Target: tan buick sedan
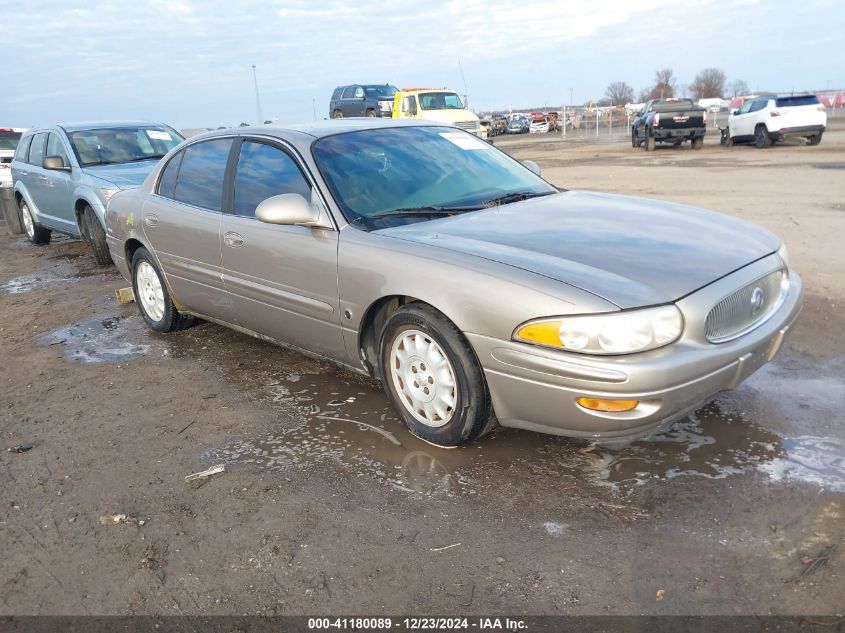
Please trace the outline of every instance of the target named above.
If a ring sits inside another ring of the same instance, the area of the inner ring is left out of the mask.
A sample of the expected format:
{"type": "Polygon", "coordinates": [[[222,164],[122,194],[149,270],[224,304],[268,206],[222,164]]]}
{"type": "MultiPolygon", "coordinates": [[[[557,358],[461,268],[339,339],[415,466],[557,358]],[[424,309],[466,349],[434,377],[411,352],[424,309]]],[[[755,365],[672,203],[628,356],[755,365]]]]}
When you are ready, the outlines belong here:
{"type": "Polygon", "coordinates": [[[443,446],[465,443],[498,424],[555,434],[596,438],[639,438],[697,409],[721,391],[731,389],[774,356],[801,308],[802,287],[777,236],[746,222],[698,208],[616,195],[559,190],[542,179],[536,164],[520,164],[488,144],[459,129],[417,122],[345,119],[301,127],[222,130],[191,138],[170,152],[139,189],[114,194],[107,211],[107,239],[113,260],[132,284],[143,318],[154,331],[172,332],[201,317],[377,377],[402,419],[416,435],[443,446]]]}

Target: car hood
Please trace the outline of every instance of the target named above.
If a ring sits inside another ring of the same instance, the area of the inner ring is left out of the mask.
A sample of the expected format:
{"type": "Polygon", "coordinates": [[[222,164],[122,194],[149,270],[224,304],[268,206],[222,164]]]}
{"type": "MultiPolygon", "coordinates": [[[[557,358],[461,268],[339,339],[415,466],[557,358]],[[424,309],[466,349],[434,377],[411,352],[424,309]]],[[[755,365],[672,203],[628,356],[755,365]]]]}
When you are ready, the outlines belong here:
{"type": "Polygon", "coordinates": [[[379,230],[378,234],[430,245],[472,255],[536,273],[585,290],[612,302],[621,308],[631,308],[675,301],[752,262],[776,251],[781,240],[764,229],[729,216],[693,207],[660,201],[608,194],[568,191],[485,210],[379,230]]]}
{"type": "Polygon", "coordinates": [[[140,186],[149,174],[158,164],[158,160],[152,159],[145,161],[130,163],[90,166],[83,168],[84,172],[95,177],[112,183],[121,188],[131,188],[140,186]]]}

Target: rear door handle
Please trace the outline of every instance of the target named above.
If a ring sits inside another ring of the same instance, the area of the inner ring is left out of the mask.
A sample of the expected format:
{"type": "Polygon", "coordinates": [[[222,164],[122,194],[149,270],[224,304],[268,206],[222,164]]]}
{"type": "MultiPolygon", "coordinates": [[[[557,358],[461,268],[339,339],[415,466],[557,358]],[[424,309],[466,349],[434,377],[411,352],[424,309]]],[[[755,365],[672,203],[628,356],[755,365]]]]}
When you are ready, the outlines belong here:
{"type": "Polygon", "coordinates": [[[144,217],[144,223],[146,226],[153,227],[157,226],[159,222],[158,216],[151,214],[144,217]]]}
{"type": "Polygon", "coordinates": [[[233,232],[229,232],[224,235],[224,243],[228,246],[236,248],[243,246],[244,242],[244,238],[240,235],[233,232]]]}

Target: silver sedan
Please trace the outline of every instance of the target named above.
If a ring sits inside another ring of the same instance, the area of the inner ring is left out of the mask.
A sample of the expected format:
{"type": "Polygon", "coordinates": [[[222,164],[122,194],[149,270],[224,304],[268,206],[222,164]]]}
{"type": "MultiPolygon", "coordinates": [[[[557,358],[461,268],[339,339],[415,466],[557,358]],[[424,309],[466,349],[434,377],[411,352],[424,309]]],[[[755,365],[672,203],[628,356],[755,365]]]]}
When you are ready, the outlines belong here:
{"type": "Polygon", "coordinates": [[[139,189],[114,194],[107,211],[107,239],[113,260],[131,283],[147,326],[162,333],[184,328],[197,316],[379,378],[397,412],[414,434],[439,445],[459,445],[500,424],[553,434],[594,438],[640,438],[702,406],[719,392],[733,388],[776,354],[801,308],[802,280],[791,270],[781,241],[765,229],[699,208],[623,196],[560,190],[541,178],[536,164],[521,164],[470,134],[443,125],[370,119],[333,121],[302,127],[225,129],[189,139],[170,152],[139,189]]]}

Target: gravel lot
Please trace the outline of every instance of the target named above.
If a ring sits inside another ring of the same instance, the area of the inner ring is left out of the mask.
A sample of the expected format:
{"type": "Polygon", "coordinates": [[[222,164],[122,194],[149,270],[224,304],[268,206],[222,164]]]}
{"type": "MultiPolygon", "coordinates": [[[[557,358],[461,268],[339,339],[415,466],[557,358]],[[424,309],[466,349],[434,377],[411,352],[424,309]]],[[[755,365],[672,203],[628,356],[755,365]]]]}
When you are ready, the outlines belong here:
{"type": "Polygon", "coordinates": [[[537,160],[549,180],[561,186],[641,195],[709,207],[759,223],[781,234],[806,284],[805,309],[792,336],[774,363],[654,441],[616,450],[591,447],[583,442],[503,429],[467,447],[443,451],[413,438],[398,424],[377,384],[208,323],[169,336],[147,332],[133,305],[118,306],[113,291],[127,284],[110,268],[98,268],[82,242],[59,238],[46,247],[33,247],[18,236],[0,238],[0,593],[0,614],[398,614],[403,613],[628,614],[843,614],[845,589],[845,338],[841,308],[845,303],[845,119],[834,119],[820,147],[792,143],[761,151],[751,147],[720,148],[717,135],[708,136],[704,149],[634,150],[626,140],[559,140],[557,135],[496,139],[495,144],[518,158],[537,160]],[[185,475],[224,462],[227,470],[201,482],[185,483],[185,475]],[[824,566],[809,564],[824,551],[832,552],[824,566]],[[4,450],[25,443],[33,447],[22,454],[4,450]]]}

